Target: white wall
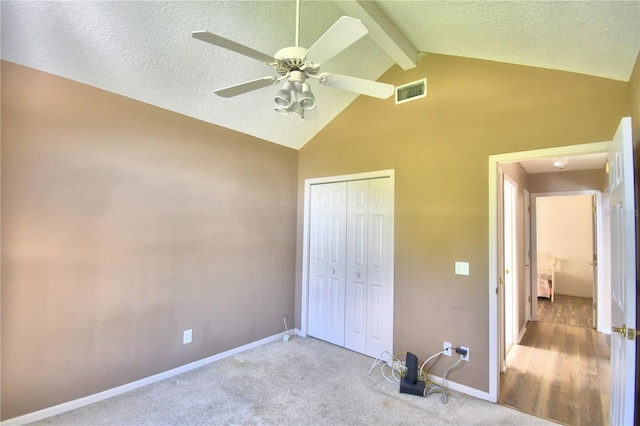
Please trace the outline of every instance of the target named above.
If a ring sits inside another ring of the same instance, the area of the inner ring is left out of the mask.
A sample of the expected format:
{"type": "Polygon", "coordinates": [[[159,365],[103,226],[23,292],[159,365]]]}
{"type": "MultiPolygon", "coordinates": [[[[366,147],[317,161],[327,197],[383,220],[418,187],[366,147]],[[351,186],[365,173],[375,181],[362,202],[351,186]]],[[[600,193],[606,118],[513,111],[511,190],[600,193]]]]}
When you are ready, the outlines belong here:
{"type": "Polygon", "coordinates": [[[593,297],[593,270],[591,265],[593,252],[592,243],[592,211],[590,195],[538,197],[536,202],[537,230],[537,251],[550,253],[558,258],[556,274],[556,294],[586,297],[593,297]]]}

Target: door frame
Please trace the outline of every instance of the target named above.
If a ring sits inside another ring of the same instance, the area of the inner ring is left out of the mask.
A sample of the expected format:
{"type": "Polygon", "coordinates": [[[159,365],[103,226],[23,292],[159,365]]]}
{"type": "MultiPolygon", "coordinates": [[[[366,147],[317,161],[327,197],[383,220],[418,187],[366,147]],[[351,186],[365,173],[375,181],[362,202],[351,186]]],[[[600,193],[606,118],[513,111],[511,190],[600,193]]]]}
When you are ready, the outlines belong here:
{"type": "Polygon", "coordinates": [[[309,265],[310,241],[311,185],[348,181],[381,178],[389,178],[391,189],[391,212],[390,217],[391,221],[390,232],[390,292],[392,299],[389,301],[390,305],[390,316],[389,321],[385,322],[391,336],[389,344],[389,353],[393,353],[393,329],[394,307],[393,294],[394,296],[394,251],[395,195],[395,169],[387,169],[360,173],[304,179],[303,231],[302,254],[301,283],[300,302],[301,312],[300,325],[300,335],[307,336],[308,330],[309,265]]]}
{"type": "Polygon", "coordinates": [[[489,278],[488,282],[489,300],[489,401],[498,403],[500,380],[500,357],[499,316],[499,299],[498,290],[499,286],[498,259],[498,195],[499,163],[517,162],[534,159],[559,157],[608,152],[609,141],[584,144],[492,155],[488,156],[488,211],[489,224],[488,228],[489,236],[489,278]]]}
{"type": "Polygon", "coordinates": [[[503,271],[501,276],[504,281],[503,292],[500,303],[503,305],[504,309],[502,329],[502,337],[504,340],[502,357],[503,357],[501,370],[504,371],[506,367],[506,358],[513,345],[518,344],[519,334],[518,322],[519,316],[519,297],[520,289],[518,273],[518,259],[517,252],[518,240],[517,236],[518,218],[517,212],[518,208],[518,193],[519,189],[516,181],[509,177],[506,173],[502,173],[502,206],[503,212],[510,211],[510,230],[505,225],[506,213],[504,213],[500,222],[502,226],[503,247],[500,253],[503,257],[502,264],[503,271]],[[509,205],[505,204],[506,186],[508,185],[512,188],[511,201],[509,205]],[[507,264],[507,250],[511,261],[510,265],[507,264]],[[511,275],[507,280],[507,274],[511,275]],[[507,268],[511,269],[510,274],[507,268]],[[509,238],[509,244],[506,243],[509,238]],[[510,305],[510,309],[506,308],[510,305]]]}
{"type": "Polygon", "coordinates": [[[531,194],[527,189],[523,189],[523,204],[524,226],[524,256],[525,262],[524,266],[525,298],[525,319],[523,327],[520,333],[519,339],[521,340],[526,330],[527,322],[532,319],[532,276],[531,271],[533,270],[531,267],[532,263],[531,235],[531,194]]]}

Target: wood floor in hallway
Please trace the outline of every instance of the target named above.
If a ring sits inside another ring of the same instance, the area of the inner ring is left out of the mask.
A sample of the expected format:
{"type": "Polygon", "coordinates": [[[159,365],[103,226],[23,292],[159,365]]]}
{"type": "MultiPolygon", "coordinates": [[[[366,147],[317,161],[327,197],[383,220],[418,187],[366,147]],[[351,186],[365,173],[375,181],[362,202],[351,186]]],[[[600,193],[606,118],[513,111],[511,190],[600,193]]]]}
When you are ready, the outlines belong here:
{"type": "Polygon", "coordinates": [[[583,308],[590,305],[589,299],[564,296],[556,299],[553,307],[545,306],[558,312],[552,316],[541,315],[544,320],[528,323],[527,330],[520,343],[514,346],[507,358],[507,369],[501,376],[500,403],[540,417],[571,425],[607,425],[609,409],[609,346],[607,337],[586,325],[591,324],[590,309],[583,308]],[[575,315],[582,315],[582,318],[576,318],[575,315]],[[574,315],[565,315],[572,311],[574,315]]]}

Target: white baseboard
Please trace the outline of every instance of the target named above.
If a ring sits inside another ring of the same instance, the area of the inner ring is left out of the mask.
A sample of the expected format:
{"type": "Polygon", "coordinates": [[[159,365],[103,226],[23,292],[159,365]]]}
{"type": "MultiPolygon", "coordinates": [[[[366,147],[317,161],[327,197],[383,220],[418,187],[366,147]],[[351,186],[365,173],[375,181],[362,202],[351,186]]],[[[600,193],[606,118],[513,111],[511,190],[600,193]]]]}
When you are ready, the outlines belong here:
{"type": "MultiPolygon", "coordinates": [[[[473,397],[491,402],[490,396],[488,392],[481,391],[477,389],[461,384],[454,382],[450,380],[447,380],[446,385],[447,388],[456,391],[466,394],[473,397]]],[[[426,377],[433,382],[438,384],[442,384],[442,378],[431,374],[426,377]]]]}
{"type": "Polygon", "coordinates": [[[526,332],[527,329],[526,324],[525,324],[520,331],[518,340],[518,344],[522,339],[523,337],[526,332]]]}
{"type": "Polygon", "coordinates": [[[286,334],[282,332],[242,346],[172,369],[152,376],[81,398],[7,420],[0,423],[1,426],[10,426],[23,425],[57,415],[93,404],[128,392],[169,378],[178,375],[214,362],[260,346],[269,343],[280,340],[286,334]]]}
{"type": "Polygon", "coordinates": [[[556,291],[555,295],[561,295],[574,297],[589,298],[593,298],[593,295],[590,293],[577,293],[562,291],[563,292],[558,292],[556,291]]]}

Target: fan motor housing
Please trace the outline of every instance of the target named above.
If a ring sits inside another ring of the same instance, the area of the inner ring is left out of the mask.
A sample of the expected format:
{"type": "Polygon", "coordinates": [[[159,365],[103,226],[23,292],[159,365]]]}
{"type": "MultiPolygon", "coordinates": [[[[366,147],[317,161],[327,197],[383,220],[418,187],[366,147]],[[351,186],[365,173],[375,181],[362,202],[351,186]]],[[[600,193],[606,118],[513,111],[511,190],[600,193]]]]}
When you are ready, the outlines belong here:
{"type": "Polygon", "coordinates": [[[273,56],[277,61],[275,68],[278,73],[284,76],[292,70],[303,70],[311,74],[315,74],[317,71],[317,67],[313,67],[313,64],[305,59],[308,49],[296,46],[291,46],[280,50],[273,56]]]}

